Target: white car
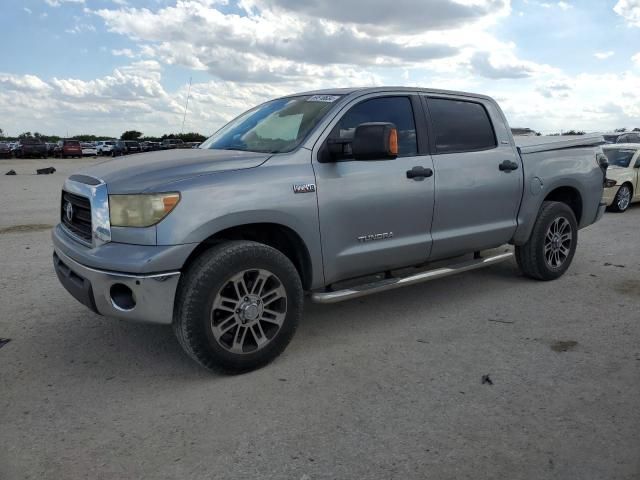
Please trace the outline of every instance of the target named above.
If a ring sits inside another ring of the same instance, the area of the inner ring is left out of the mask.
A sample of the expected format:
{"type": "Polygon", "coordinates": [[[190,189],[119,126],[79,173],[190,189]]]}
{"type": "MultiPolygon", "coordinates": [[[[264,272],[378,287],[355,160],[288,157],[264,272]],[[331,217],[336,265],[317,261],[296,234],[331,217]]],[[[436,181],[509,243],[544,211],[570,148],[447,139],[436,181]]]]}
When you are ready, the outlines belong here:
{"type": "Polygon", "coordinates": [[[97,153],[100,155],[110,155],[112,151],[116,141],[110,140],[106,141],[98,141],[96,145],[97,153]]]}
{"type": "Polygon", "coordinates": [[[85,156],[95,156],[97,155],[97,151],[96,146],[90,143],[81,143],[82,151],[82,155],[85,156]]]}
{"type": "Polygon", "coordinates": [[[607,171],[607,178],[603,195],[603,200],[612,211],[619,212],[623,212],[628,209],[631,203],[640,202],[640,143],[632,143],[624,144],[618,143],[604,146],[603,151],[607,158],[609,163],[609,167],[607,171]]]}

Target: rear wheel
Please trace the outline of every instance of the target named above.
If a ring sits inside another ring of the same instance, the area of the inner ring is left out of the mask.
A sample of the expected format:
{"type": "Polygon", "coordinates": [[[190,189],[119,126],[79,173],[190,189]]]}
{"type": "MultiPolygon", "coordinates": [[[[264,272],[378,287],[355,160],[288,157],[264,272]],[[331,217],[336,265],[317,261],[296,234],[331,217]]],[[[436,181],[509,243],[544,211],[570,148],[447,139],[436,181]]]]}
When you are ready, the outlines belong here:
{"type": "Polygon", "coordinates": [[[632,194],[632,190],[631,186],[627,184],[623,184],[619,189],[610,208],[611,211],[621,213],[627,210],[631,202],[632,194]]]}
{"type": "Polygon", "coordinates": [[[577,222],[574,213],[570,207],[562,202],[544,202],[540,210],[530,237],[527,243],[521,246],[516,246],[515,250],[517,262],[522,272],[528,277],[540,280],[553,280],[563,275],[569,267],[574,256],[577,244],[578,234],[577,222]]]}
{"type": "Polygon", "coordinates": [[[202,254],[189,268],[182,279],[176,299],[173,328],[180,343],[189,356],[206,368],[229,373],[241,373],[262,367],[277,357],[287,346],[296,330],[303,306],[303,292],[299,275],[290,260],[280,252],[268,246],[254,242],[242,241],[233,241],[216,246],[202,254]]]}

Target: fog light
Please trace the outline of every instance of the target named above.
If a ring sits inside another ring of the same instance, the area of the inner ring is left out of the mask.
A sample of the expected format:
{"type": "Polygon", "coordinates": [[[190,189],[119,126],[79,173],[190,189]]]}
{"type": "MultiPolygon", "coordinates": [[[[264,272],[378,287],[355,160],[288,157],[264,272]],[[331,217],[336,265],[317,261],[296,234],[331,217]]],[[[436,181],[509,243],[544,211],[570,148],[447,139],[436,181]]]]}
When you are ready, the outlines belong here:
{"type": "Polygon", "coordinates": [[[110,295],[113,306],[118,309],[124,311],[129,311],[133,309],[136,305],[135,298],[132,291],[129,287],[125,285],[120,283],[116,283],[111,286],[110,291],[110,295]]]}

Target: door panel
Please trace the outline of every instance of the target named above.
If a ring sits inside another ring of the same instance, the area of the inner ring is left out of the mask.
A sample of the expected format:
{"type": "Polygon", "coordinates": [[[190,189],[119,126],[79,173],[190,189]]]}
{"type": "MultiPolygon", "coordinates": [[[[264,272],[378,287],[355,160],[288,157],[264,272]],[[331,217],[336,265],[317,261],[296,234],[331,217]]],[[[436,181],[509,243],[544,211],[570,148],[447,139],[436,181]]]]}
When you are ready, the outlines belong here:
{"type": "Polygon", "coordinates": [[[495,129],[491,123],[502,122],[491,105],[452,98],[429,99],[427,101],[431,127],[435,185],[435,206],[431,231],[433,243],[431,254],[433,260],[493,247],[506,243],[512,238],[517,225],[516,220],[522,194],[522,164],[519,156],[504,133],[505,129],[495,129]]]}
{"type": "Polygon", "coordinates": [[[428,258],[431,244],[430,229],[434,200],[433,177],[414,179],[407,178],[407,172],[414,167],[433,168],[431,156],[419,150],[413,117],[407,121],[402,112],[412,114],[411,103],[405,93],[389,103],[389,96],[370,98],[352,105],[331,127],[330,137],[348,138],[357,124],[368,122],[392,122],[398,127],[400,157],[391,160],[357,161],[347,158],[341,161],[321,163],[315,159],[313,165],[316,177],[321,236],[322,240],[325,277],[327,283],[423,262],[428,258]]]}
{"type": "Polygon", "coordinates": [[[433,155],[436,189],[434,217],[432,227],[433,247],[431,257],[436,259],[501,245],[508,242],[515,232],[517,214],[522,192],[522,181],[518,171],[504,172],[499,170],[499,164],[505,159],[513,158],[511,150],[498,148],[492,151],[433,155]]]}

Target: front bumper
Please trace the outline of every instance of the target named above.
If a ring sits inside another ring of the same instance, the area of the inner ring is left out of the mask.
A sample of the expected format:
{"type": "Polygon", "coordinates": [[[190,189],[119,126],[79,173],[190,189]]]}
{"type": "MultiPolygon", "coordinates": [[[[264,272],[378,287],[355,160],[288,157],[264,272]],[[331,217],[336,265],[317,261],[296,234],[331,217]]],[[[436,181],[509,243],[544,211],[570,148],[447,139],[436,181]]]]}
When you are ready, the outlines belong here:
{"type": "Polygon", "coordinates": [[[608,188],[604,188],[603,193],[602,202],[603,202],[607,205],[605,206],[610,206],[613,204],[614,200],[619,188],[620,188],[620,185],[616,185],[608,188]]]}
{"type": "Polygon", "coordinates": [[[596,216],[594,220],[594,223],[600,220],[603,216],[608,205],[603,201],[601,201],[598,208],[596,216]]]}
{"type": "Polygon", "coordinates": [[[82,265],[61,252],[58,248],[54,248],[53,261],[56,273],[61,283],[74,298],[97,313],[114,318],[162,324],[172,324],[174,301],[180,275],[179,271],[154,274],[132,274],[101,270],[82,265]],[[123,292],[131,296],[123,301],[123,292]]]}

